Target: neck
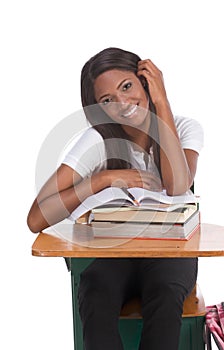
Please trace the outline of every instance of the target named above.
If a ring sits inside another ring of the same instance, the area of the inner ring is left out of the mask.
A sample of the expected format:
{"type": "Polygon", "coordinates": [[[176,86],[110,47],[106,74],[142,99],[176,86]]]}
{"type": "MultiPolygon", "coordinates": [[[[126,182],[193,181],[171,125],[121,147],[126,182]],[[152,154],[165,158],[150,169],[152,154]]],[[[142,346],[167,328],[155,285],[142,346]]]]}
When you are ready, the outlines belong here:
{"type": "Polygon", "coordinates": [[[148,151],[150,143],[149,131],[150,125],[150,117],[148,118],[146,118],[144,125],[142,125],[139,127],[135,127],[128,125],[122,125],[122,127],[124,130],[128,135],[131,141],[137,146],[136,148],[140,147],[140,149],[142,149],[146,151],[148,151]]]}

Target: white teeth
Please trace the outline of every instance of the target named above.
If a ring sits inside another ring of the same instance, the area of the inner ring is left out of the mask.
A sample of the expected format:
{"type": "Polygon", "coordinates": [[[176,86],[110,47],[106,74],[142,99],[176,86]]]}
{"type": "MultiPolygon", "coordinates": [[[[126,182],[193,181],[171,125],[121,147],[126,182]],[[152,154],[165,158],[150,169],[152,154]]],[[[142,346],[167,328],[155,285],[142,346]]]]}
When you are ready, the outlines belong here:
{"type": "Polygon", "coordinates": [[[133,114],[136,110],[137,109],[137,105],[133,106],[127,113],[121,115],[124,117],[128,117],[133,114]]]}

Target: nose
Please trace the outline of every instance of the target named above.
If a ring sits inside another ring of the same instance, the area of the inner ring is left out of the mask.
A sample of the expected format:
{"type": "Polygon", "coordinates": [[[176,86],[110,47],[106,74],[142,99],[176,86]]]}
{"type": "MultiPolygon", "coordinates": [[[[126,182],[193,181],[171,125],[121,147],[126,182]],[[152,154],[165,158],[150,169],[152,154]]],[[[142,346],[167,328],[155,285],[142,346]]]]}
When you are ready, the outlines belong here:
{"type": "Polygon", "coordinates": [[[129,106],[130,105],[130,101],[128,100],[127,96],[125,96],[121,94],[119,94],[116,99],[117,111],[117,112],[122,114],[129,106]]]}
{"type": "Polygon", "coordinates": [[[129,104],[127,96],[126,96],[122,94],[118,94],[116,97],[116,102],[118,102],[121,106],[129,104]]]}

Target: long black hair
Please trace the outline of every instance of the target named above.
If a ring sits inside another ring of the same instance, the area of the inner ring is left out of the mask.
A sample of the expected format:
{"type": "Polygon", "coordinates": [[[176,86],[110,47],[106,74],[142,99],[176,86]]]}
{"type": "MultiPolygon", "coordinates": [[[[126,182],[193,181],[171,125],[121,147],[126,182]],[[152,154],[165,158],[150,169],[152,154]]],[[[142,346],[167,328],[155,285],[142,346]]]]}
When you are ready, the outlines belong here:
{"type": "MultiPolygon", "coordinates": [[[[129,160],[127,143],[129,139],[129,137],[120,124],[113,121],[103,110],[97,103],[94,93],[94,81],[99,75],[109,70],[116,69],[130,71],[137,75],[137,70],[138,62],[141,60],[139,56],[131,52],[116,48],[108,48],[101,51],[87,61],[82,70],[81,75],[81,95],[82,105],[87,119],[90,123],[102,136],[104,140],[107,154],[107,169],[131,168],[129,160]]],[[[155,107],[152,102],[146,81],[145,80],[143,86],[149,98],[149,109],[151,113],[151,120],[149,133],[150,137],[150,145],[153,149],[153,154],[155,163],[160,173],[160,154],[158,128],[157,124],[155,107]]]]}

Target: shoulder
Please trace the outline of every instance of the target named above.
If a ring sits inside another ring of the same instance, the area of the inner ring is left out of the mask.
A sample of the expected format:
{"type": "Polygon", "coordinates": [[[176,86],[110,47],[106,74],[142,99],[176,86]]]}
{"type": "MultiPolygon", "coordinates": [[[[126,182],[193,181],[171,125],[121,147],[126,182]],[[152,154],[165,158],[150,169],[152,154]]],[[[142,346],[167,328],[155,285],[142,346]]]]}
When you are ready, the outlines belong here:
{"type": "Polygon", "coordinates": [[[87,144],[94,142],[102,142],[103,140],[102,136],[100,134],[97,130],[92,127],[89,127],[77,135],[76,135],[75,139],[76,143],[77,141],[82,142],[87,142],[87,144]]]}
{"type": "Polygon", "coordinates": [[[105,161],[106,157],[104,141],[101,135],[94,128],[90,127],[77,135],[73,138],[63,159],[62,163],[68,165],[78,172],[82,176],[84,177],[97,170],[104,166],[105,161]]]}
{"type": "Polygon", "coordinates": [[[82,152],[86,149],[88,149],[93,145],[101,143],[103,144],[103,139],[99,132],[97,132],[94,128],[90,127],[88,127],[88,128],[74,135],[72,139],[69,142],[64,153],[64,154],[68,154],[70,152],[77,152],[82,150],[82,152]]]}
{"type": "Polygon", "coordinates": [[[194,150],[198,152],[199,153],[203,146],[204,142],[204,134],[203,129],[200,123],[196,120],[192,118],[180,116],[175,116],[174,119],[178,134],[183,148],[189,148],[194,150]]]}
{"type": "Polygon", "coordinates": [[[178,129],[181,131],[182,131],[194,128],[196,127],[197,131],[202,132],[203,132],[203,130],[201,124],[196,120],[192,118],[182,116],[176,115],[178,116],[174,116],[174,120],[177,128],[178,129]]]}

